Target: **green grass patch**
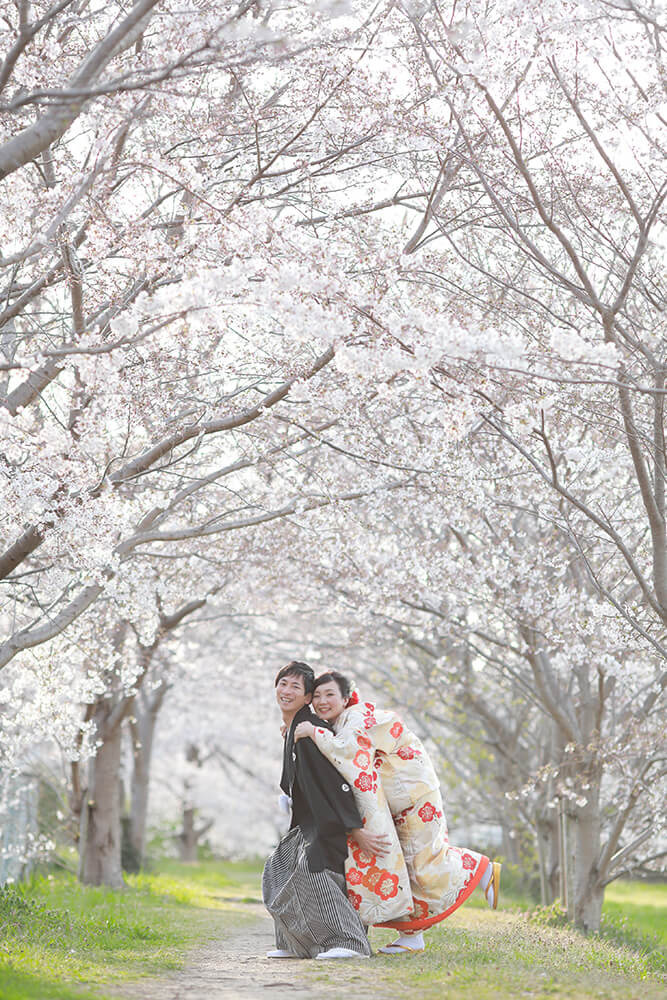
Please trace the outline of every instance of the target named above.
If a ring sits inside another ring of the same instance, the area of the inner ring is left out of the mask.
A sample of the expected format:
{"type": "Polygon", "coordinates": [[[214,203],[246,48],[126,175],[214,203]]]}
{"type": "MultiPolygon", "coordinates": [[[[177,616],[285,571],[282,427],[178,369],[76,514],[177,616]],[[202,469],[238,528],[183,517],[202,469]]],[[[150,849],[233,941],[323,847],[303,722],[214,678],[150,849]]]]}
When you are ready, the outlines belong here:
{"type": "MultiPolygon", "coordinates": [[[[373,979],[379,985],[421,1000],[492,1000],[521,997],[562,1000],[662,1000],[667,994],[667,952],[662,948],[667,928],[667,885],[628,882],[610,886],[605,902],[602,934],[587,937],[561,924],[557,914],[529,920],[525,896],[501,891],[501,908],[494,913],[488,909],[480,893],[476,893],[459,911],[426,933],[426,952],[409,956],[373,958],[373,979]]],[[[392,931],[373,929],[371,938],[374,949],[395,938],[392,931]]]]}
{"type": "Polygon", "coordinates": [[[632,881],[621,881],[612,883],[607,887],[603,909],[603,926],[621,928],[628,938],[653,942],[662,947],[667,954],[667,883],[651,883],[632,881]]]}
{"type": "MultiPolygon", "coordinates": [[[[600,939],[624,948],[640,960],[647,971],[662,973],[667,971],[667,886],[637,882],[626,882],[612,887],[613,891],[605,898],[599,934],[590,935],[592,939],[600,939]]],[[[537,907],[529,913],[529,919],[537,925],[568,928],[567,916],[559,901],[548,907],[537,907]]]]}
{"type": "MultiPolygon", "coordinates": [[[[428,931],[426,952],[406,957],[375,956],[370,963],[337,963],[332,969],[317,963],[301,963],[298,973],[316,996],[318,986],[335,985],[341,996],[351,992],[361,997],[405,995],[406,1000],[512,1000],[523,996],[546,1000],[662,1000],[667,993],[667,974],[664,951],[667,886],[623,882],[609,888],[604,910],[606,926],[601,935],[588,937],[552,922],[526,919],[526,900],[504,891],[499,912],[490,912],[479,893],[446,921],[428,931]]],[[[256,911],[245,903],[259,900],[261,863],[205,862],[193,867],[170,861],[161,864],[158,870],[128,878],[128,888],[122,892],[80,886],[73,877],[63,874],[38,877],[26,885],[0,892],[0,997],[4,1000],[104,1000],[118,991],[120,982],[147,976],[156,977],[181,966],[189,949],[203,939],[252,925],[256,911]]],[[[393,938],[392,931],[372,930],[374,949],[393,938]]]]}
{"type": "Polygon", "coordinates": [[[155,872],[141,873],[136,876],[128,876],[128,881],[138,888],[147,888],[158,893],[168,893],[171,898],[190,905],[218,907],[229,902],[262,902],[260,880],[263,861],[259,859],[247,861],[233,862],[208,861],[191,866],[166,858],[155,872]]]}
{"type": "Polygon", "coordinates": [[[56,984],[50,979],[0,968],[0,995],[3,1000],[105,1000],[99,992],[92,993],[79,987],[72,987],[56,984]]]}
{"type": "MultiPolygon", "coordinates": [[[[570,929],[547,926],[530,921],[521,913],[499,910],[495,913],[466,904],[450,918],[427,933],[427,948],[424,953],[405,957],[378,957],[373,960],[374,981],[386,987],[393,983],[397,993],[424,1000],[495,1000],[499,997],[557,998],[561,1000],[640,1000],[663,1000],[667,984],[664,964],[660,973],[646,955],[598,937],[586,937],[570,929]]],[[[391,932],[374,930],[372,938],[374,948],[392,939],[391,932]]]]}
{"type": "Polygon", "coordinates": [[[256,866],[229,865],[212,862],[196,867],[167,863],[165,871],[128,877],[128,887],[122,892],[80,885],[72,875],[61,873],[35,878],[25,884],[0,890],[0,997],[5,998],[32,998],[62,1000],[100,995],[99,988],[121,980],[157,975],[182,966],[185,954],[196,942],[252,919],[237,903],[254,892],[259,878],[256,866]],[[95,993],[82,992],[84,985],[95,993]]]}

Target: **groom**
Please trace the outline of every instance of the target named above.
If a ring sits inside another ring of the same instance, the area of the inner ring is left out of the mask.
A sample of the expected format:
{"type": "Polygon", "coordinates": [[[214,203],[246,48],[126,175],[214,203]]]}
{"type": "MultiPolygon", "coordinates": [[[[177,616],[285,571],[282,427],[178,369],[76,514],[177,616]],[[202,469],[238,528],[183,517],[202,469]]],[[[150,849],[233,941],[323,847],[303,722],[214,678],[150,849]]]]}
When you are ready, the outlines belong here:
{"type": "Polygon", "coordinates": [[[305,720],[321,728],[330,726],[312,713],[309,707],[315,679],[311,666],[293,660],[280,670],[275,680],[276,698],[286,727],[281,788],[292,799],[292,820],[290,829],[266,862],[263,875],[263,900],[275,923],[276,950],[267,953],[270,958],[307,957],[321,959],[369,957],[370,949],[364,927],[347,897],[344,873],[348,833],[363,841],[362,821],[349,786],[333,766],[323,757],[312,740],[293,741],[294,728],[305,720]]]}

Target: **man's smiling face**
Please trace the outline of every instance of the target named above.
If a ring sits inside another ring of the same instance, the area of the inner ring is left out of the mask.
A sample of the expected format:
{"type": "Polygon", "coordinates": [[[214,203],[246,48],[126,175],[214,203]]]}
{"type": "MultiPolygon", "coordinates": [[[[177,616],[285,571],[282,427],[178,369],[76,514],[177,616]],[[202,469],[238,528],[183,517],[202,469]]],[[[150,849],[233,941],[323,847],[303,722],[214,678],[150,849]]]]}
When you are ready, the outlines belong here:
{"type": "Polygon", "coordinates": [[[279,707],[284,715],[293,715],[306,705],[310,703],[312,696],[310,693],[306,695],[303,677],[298,674],[288,674],[280,679],[276,686],[276,699],[279,707]]]}

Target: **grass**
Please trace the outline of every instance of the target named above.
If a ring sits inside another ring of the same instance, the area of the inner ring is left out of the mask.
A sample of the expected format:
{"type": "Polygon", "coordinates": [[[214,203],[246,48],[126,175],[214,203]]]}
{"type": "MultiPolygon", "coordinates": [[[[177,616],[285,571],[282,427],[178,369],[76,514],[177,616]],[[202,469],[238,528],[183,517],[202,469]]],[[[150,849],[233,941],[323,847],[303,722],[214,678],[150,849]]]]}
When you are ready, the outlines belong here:
{"type": "Polygon", "coordinates": [[[616,931],[619,939],[624,935],[629,944],[635,941],[641,945],[653,944],[667,953],[667,883],[644,883],[632,881],[623,881],[610,884],[606,891],[603,912],[603,931],[610,934],[616,931]]]}
{"type": "MultiPolygon", "coordinates": [[[[513,1000],[524,997],[545,1000],[663,1000],[667,994],[667,950],[662,950],[667,920],[667,885],[654,886],[643,883],[621,883],[610,892],[604,908],[606,926],[601,935],[586,937],[567,928],[529,919],[523,911],[525,900],[505,896],[504,907],[493,914],[476,895],[444,923],[432,928],[426,936],[426,952],[398,958],[375,956],[372,967],[372,979],[377,995],[404,995],[412,1000],[513,1000]]],[[[336,982],[343,992],[359,990],[359,966],[335,969],[312,972],[313,985],[336,982]]],[[[393,932],[375,929],[370,933],[374,950],[394,938],[393,932]]]]}
{"type": "MultiPolygon", "coordinates": [[[[476,897],[428,934],[428,950],[407,960],[409,964],[398,968],[392,958],[378,960],[378,979],[411,989],[424,1000],[439,998],[450,1000],[527,997],[572,1000],[603,998],[610,1000],[664,1000],[667,986],[667,951],[662,948],[667,930],[667,885],[648,885],[644,883],[623,883],[610,889],[604,908],[604,929],[600,935],[586,937],[568,928],[550,926],[526,918],[518,907],[492,912],[476,897]]],[[[376,947],[392,937],[388,932],[374,931],[376,947]]]]}
{"type": "Polygon", "coordinates": [[[642,957],[599,939],[587,939],[571,931],[531,924],[515,913],[470,910],[453,915],[447,926],[432,930],[426,953],[409,958],[407,964],[398,968],[392,958],[379,959],[376,978],[393,979],[396,987],[412,988],[423,1000],[434,998],[488,1000],[499,997],[557,998],[564,1000],[583,998],[604,998],[608,1000],[657,1000],[665,996],[665,980],[648,969],[642,957]]]}
{"type": "MultiPolygon", "coordinates": [[[[371,963],[340,963],[333,968],[311,962],[298,965],[302,983],[316,996],[319,987],[329,986],[341,997],[349,992],[360,997],[405,995],[406,1000],[492,1000],[530,997],[545,1000],[662,1000],[667,994],[667,885],[624,883],[610,886],[604,908],[605,926],[601,935],[590,937],[525,916],[525,900],[505,894],[505,908],[494,913],[475,897],[449,919],[428,932],[426,952],[402,958],[375,956],[371,963]]],[[[252,863],[206,863],[193,867],[163,861],[158,872],[128,877],[128,888],[122,893],[81,886],[69,875],[41,876],[26,885],[0,892],[0,997],[4,1000],[108,1000],[123,981],[161,974],[182,966],[187,950],[203,939],[252,924],[256,918],[244,904],[259,901],[259,865],[252,863]]],[[[392,938],[392,931],[372,930],[374,949],[392,938]]]]}
{"type": "Polygon", "coordinates": [[[99,990],[121,980],[158,975],[181,966],[186,952],[198,941],[252,919],[237,904],[256,893],[257,867],[252,865],[209,863],[194,868],[168,861],[159,873],[128,876],[128,888],[121,894],[108,889],[80,886],[73,876],[62,874],[37,877],[26,884],[0,890],[0,997],[4,1000],[82,1000],[103,996],[99,990]]]}
{"type": "MultiPolygon", "coordinates": [[[[640,950],[596,936],[587,938],[569,929],[552,927],[530,921],[518,911],[490,911],[468,905],[428,933],[427,952],[401,960],[401,966],[393,958],[379,958],[374,963],[374,979],[386,985],[393,981],[396,989],[413,990],[409,995],[425,1000],[458,1000],[526,997],[565,1000],[600,998],[607,1000],[664,1000],[667,986],[667,965],[664,954],[657,960],[654,951],[640,950]]],[[[388,932],[374,931],[374,948],[392,938],[388,932]]]]}
{"type": "Polygon", "coordinates": [[[14,972],[0,968],[0,995],[3,1000],[104,1000],[100,993],[93,993],[56,984],[51,977],[47,978],[25,973],[14,972]]]}

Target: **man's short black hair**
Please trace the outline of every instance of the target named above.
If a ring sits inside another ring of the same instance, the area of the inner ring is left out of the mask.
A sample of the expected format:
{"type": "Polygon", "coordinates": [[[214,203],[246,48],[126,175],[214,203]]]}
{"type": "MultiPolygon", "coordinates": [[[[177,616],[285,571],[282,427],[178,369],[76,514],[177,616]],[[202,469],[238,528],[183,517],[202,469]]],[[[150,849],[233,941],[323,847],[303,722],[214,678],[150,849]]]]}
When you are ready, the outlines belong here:
{"type": "Polygon", "coordinates": [[[291,661],[279,671],[275,679],[275,684],[276,688],[282,678],[288,676],[296,676],[301,677],[303,681],[305,694],[312,694],[314,689],[315,679],[314,670],[307,663],[299,661],[291,661]]]}

